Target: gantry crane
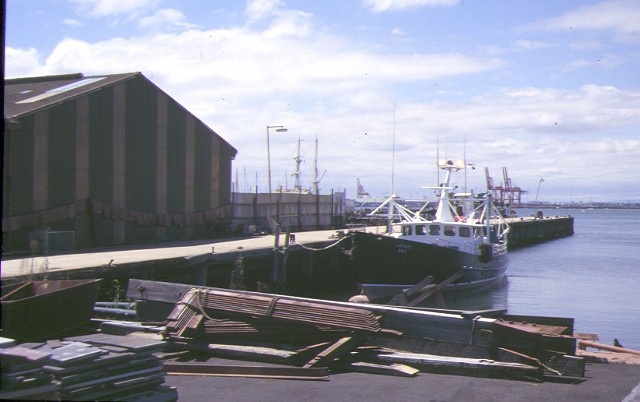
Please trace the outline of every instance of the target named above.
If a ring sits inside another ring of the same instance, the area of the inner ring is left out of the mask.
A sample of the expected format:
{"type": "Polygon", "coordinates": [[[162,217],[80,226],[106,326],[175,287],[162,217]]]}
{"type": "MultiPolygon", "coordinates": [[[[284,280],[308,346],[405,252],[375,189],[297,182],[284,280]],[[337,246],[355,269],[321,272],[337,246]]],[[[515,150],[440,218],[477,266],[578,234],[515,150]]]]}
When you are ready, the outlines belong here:
{"type": "Polygon", "coordinates": [[[503,205],[516,206],[520,206],[521,202],[521,194],[528,192],[514,185],[508,175],[507,168],[503,166],[503,176],[504,182],[498,186],[495,185],[487,167],[485,167],[485,171],[487,183],[487,189],[492,192],[492,196],[496,203],[503,205]]]}

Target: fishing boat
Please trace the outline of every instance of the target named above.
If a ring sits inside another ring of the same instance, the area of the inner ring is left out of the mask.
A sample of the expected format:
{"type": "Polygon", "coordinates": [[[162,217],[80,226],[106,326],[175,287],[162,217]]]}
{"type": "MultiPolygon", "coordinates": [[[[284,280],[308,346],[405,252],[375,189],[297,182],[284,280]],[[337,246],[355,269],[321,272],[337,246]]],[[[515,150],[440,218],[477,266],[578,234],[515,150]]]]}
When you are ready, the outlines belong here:
{"type": "Polygon", "coordinates": [[[354,262],[357,278],[363,293],[372,300],[395,294],[399,290],[406,289],[432,276],[434,282],[443,282],[455,275],[460,276],[445,287],[445,291],[483,287],[494,283],[504,278],[508,263],[507,246],[507,234],[509,227],[494,204],[490,193],[476,195],[470,194],[454,195],[451,179],[453,173],[465,168],[464,161],[438,161],[438,168],[446,172],[444,182],[433,188],[437,193],[436,199],[427,201],[419,211],[413,211],[398,203],[395,195],[391,197],[370,215],[387,216],[387,231],[382,234],[364,231],[353,231],[351,256],[354,262]]]}
{"type": "Polygon", "coordinates": [[[2,293],[0,298],[2,315],[2,336],[22,341],[39,341],[53,338],[90,323],[99,289],[100,279],[81,279],[77,280],[59,280],[31,281],[2,286],[2,293]]]}

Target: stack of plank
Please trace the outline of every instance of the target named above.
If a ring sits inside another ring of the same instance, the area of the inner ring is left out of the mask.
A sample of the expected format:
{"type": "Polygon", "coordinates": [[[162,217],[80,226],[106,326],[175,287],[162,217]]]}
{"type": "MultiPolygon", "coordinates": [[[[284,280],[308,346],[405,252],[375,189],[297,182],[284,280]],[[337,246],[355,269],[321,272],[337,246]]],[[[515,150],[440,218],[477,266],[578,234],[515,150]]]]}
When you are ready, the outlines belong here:
{"type": "Polygon", "coordinates": [[[24,346],[14,346],[0,350],[1,374],[0,400],[21,399],[30,399],[34,400],[43,399],[51,399],[56,397],[57,386],[53,383],[51,374],[47,373],[42,370],[42,366],[48,359],[51,354],[44,351],[35,350],[24,346]]]}
{"type": "Polygon", "coordinates": [[[194,288],[185,293],[167,319],[167,332],[170,338],[177,339],[187,337],[203,337],[208,336],[219,340],[226,337],[236,340],[238,336],[257,337],[264,340],[275,337],[281,338],[285,334],[288,341],[303,340],[307,343],[311,340],[334,339],[352,331],[375,333],[381,330],[379,318],[368,310],[352,307],[337,306],[310,300],[292,300],[264,294],[254,294],[250,295],[217,289],[200,289],[194,288]]]}
{"type": "Polygon", "coordinates": [[[155,354],[163,348],[165,342],[138,337],[129,337],[105,334],[93,334],[61,340],[51,340],[44,343],[24,344],[0,350],[2,361],[2,390],[0,394],[1,399],[64,400],[115,400],[132,401],[139,400],[172,401],[178,400],[175,388],[165,386],[162,362],[155,354]]]}
{"type": "Polygon", "coordinates": [[[164,386],[164,374],[161,360],[153,354],[163,349],[163,342],[139,337],[130,337],[96,333],[90,335],[68,338],[64,341],[50,342],[39,349],[52,353],[48,363],[42,369],[53,375],[58,386],[58,394],[64,400],[135,400],[152,398],[153,400],[166,401],[177,400],[177,392],[172,388],[164,386]]]}

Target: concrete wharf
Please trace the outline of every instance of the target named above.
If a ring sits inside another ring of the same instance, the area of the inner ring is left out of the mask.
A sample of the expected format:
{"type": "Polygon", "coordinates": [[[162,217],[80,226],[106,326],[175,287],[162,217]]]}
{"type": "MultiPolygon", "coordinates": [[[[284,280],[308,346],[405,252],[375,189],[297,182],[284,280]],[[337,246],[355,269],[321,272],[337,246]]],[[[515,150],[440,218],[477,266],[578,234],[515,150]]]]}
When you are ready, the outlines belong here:
{"type": "MultiPolygon", "coordinates": [[[[278,236],[270,235],[202,241],[187,241],[148,245],[137,245],[107,249],[81,251],[69,254],[36,255],[19,258],[10,258],[3,256],[1,264],[1,279],[3,284],[25,280],[46,279],[94,278],[120,276],[152,279],[158,270],[182,270],[183,274],[192,276],[194,284],[206,284],[206,273],[202,270],[217,264],[231,265],[238,257],[249,258],[267,258],[272,255],[276,244],[285,245],[287,234],[283,233],[278,236]]],[[[570,216],[566,217],[534,217],[510,218],[506,221],[510,224],[509,242],[510,249],[572,235],[574,219],[570,216]]],[[[328,230],[294,232],[295,240],[290,251],[301,250],[306,247],[320,248],[333,244],[344,230],[328,230]]],[[[380,226],[366,227],[367,231],[382,233],[386,229],[380,226]]]]}
{"type": "Polygon", "coordinates": [[[574,231],[574,218],[571,216],[559,216],[545,217],[541,216],[535,216],[512,218],[505,219],[509,225],[508,242],[509,249],[513,249],[537,243],[573,235],[574,231]]]}
{"type": "MultiPolygon", "coordinates": [[[[45,274],[57,276],[63,275],[73,276],[83,272],[98,275],[125,268],[131,270],[157,267],[159,265],[192,265],[207,261],[215,261],[224,262],[233,261],[240,255],[245,257],[258,256],[266,256],[272,253],[276,240],[276,235],[235,238],[209,241],[189,241],[102,250],[70,254],[49,255],[45,256],[41,255],[19,258],[2,260],[1,277],[2,281],[40,277],[45,274]]],[[[321,244],[336,241],[330,237],[335,235],[337,230],[295,232],[296,244],[321,244]]],[[[278,243],[284,245],[286,234],[279,234],[278,243]]]]}

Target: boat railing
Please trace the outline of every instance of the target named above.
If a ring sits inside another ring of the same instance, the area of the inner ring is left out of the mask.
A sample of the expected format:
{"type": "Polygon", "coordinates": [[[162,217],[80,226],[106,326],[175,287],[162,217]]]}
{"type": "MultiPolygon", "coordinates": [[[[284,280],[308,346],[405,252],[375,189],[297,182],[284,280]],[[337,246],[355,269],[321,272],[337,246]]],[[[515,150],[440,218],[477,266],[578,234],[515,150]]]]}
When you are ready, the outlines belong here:
{"type": "Polygon", "coordinates": [[[449,240],[442,238],[438,238],[436,245],[440,246],[455,249],[466,253],[473,254],[477,254],[477,248],[479,244],[476,242],[458,242],[449,240]]]}
{"type": "Polygon", "coordinates": [[[495,252],[497,255],[501,255],[507,253],[507,251],[508,247],[506,242],[499,242],[501,243],[494,244],[494,248],[495,252]]]}
{"type": "MultiPolygon", "coordinates": [[[[471,254],[478,254],[478,246],[483,243],[477,241],[465,242],[461,243],[441,238],[438,238],[436,244],[443,247],[451,248],[471,254]]],[[[507,253],[507,242],[501,242],[499,243],[494,243],[494,255],[501,255],[507,253]]]]}

